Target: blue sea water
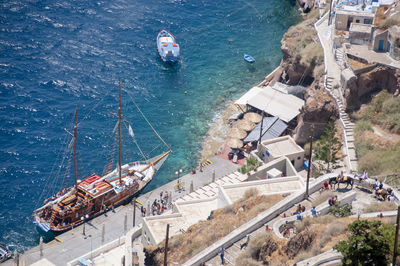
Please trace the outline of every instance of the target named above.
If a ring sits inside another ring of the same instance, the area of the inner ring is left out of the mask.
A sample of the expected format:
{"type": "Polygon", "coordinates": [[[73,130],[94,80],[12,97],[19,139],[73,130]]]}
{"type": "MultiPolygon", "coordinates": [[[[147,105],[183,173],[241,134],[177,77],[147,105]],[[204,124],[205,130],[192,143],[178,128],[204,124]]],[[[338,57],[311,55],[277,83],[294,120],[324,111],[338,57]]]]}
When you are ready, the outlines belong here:
{"type": "MultiPolygon", "coordinates": [[[[47,197],[64,181],[55,178],[58,172],[62,178],[69,162],[68,156],[60,168],[65,148],[71,137],[65,131],[72,131],[75,105],[79,106],[78,175],[84,178],[94,172],[101,173],[113,144],[111,133],[116,121],[112,113],[117,113],[118,79],[131,95],[163,138],[174,151],[146,190],[156,187],[175,178],[175,170],[182,169],[186,172],[198,164],[202,142],[212,120],[225,104],[261,81],[281,61],[280,40],[285,31],[299,19],[289,0],[216,1],[172,0],[61,1],[15,0],[0,2],[0,206],[0,242],[6,244],[12,249],[24,250],[38,243],[39,235],[32,222],[32,211],[40,204],[43,188],[47,197]],[[157,55],[155,37],[161,28],[169,29],[176,36],[181,48],[181,62],[175,66],[165,65],[157,55]],[[250,65],[242,59],[245,52],[256,58],[256,63],[250,65]]],[[[131,123],[137,140],[146,154],[153,155],[162,149],[161,143],[136,111],[126,92],[123,92],[123,115],[131,123]]],[[[124,129],[124,160],[138,160],[138,151],[124,129]]],[[[65,182],[70,185],[74,182],[71,170],[65,182]]]]}

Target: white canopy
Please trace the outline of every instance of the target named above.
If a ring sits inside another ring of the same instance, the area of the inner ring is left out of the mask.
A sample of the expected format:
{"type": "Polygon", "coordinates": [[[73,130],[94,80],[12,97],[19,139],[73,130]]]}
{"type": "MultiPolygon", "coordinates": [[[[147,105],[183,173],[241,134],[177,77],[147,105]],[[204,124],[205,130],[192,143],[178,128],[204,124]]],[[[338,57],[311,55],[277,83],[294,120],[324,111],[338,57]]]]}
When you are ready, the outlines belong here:
{"type": "Polygon", "coordinates": [[[246,105],[248,102],[248,100],[262,91],[262,88],[258,87],[254,87],[252,88],[240,98],[234,102],[236,103],[234,104],[242,105],[246,105]]]}
{"type": "Polygon", "coordinates": [[[269,86],[261,88],[257,87],[252,88],[249,92],[244,95],[238,100],[237,99],[236,104],[247,104],[270,115],[278,117],[282,120],[287,123],[289,122],[298,115],[305,102],[301,99],[295,96],[276,90],[269,86]]]}

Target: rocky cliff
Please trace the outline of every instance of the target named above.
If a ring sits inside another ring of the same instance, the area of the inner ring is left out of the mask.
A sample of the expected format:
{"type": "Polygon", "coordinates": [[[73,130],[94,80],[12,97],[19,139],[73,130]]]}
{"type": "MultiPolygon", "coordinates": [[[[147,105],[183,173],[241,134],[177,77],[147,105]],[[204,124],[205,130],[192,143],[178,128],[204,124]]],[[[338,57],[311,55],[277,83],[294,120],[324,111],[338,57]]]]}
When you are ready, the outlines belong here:
{"type": "Polygon", "coordinates": [[[309,12],[313,9],[315,0],[297,0],[298,5],[299,5],[304,13],[308,13],[309,12]]]}
{"type": "Polygon", "coordinates": [[[305,93],[305,105],[301,113],[295,132],[294,138],[297,143],[302,144],[308,143],[310,138],[311,132],[311,125],[314,124],[314,136],[318,137],[323,134],[325,128],[331,116],[338,117],[338,110],[336,104],[334,100],[325,90],[322,82],[316,81],[310,86],[308,88],[305,93]]]}
{"type": "Polygon", "coordinates": [[[351,111],[359,109],[362,103],[368,102],[370,101],[371,93],[377,91],[384,89],[391,93],[395,93],[396,89],[400,89],[400,71],[384,66],[378,66],[373,69],[365,73],[358,74],[351,77],[347,81],[346,87],[344,95],[346,103],[346,110],[351,111]]]}
{"type": "Polygon", "coordinates": [[[313,9],[306,17],[304,21],[290,28],[281,41],[281,49],[283,54],[283,58],[281,64],[280,81],[290,85],[299,85],[308,86],[304,95],[305,105],[299,118],[294,137],[297,143],[304,144],[309,141],[311,133],[311,124],[315,124],[314,133],[314,137],[319,137],[323,132],[328,121],[331,116],[338,117],[338,111],[334,99],[324,90],[323,83],[323,51],[317,38],[317,35],[314,28],[314,24],[318,18],[318,9],[313,9]]]}
{"type": "Polygon", "coordinates": [[[313,11],[308,14],[302,22],[290,28],[284,35],[281,41],[281,48],[283,56],[281,67],[283,70],[280,79],[280,81],[290,85],[302,85],[309,86],[314,80],[315,76],[314,69],[319,65],[323,64],[323,50],[318,41],[316,32],[314,28],[314,24],[318,18],[318,10],[313,8],[313,11]]]}

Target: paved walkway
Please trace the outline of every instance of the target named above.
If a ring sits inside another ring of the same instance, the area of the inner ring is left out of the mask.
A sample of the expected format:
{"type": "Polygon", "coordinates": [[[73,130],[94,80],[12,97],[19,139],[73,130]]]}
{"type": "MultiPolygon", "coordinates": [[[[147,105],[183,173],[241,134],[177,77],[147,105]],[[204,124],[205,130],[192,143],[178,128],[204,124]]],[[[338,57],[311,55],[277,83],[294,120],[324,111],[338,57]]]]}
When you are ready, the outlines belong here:
{"type": "MultiPolygon", "coordinates": [[[[43,258],[47,259],[52,263],[59,265],[66,265],[67,262],[79,257],[107,243],[119,238],[124,235],[127,231],[133,227],[133,204],[117,207],[114,211],[110,211],[105,215],[98,216],[85,224],[86,237],[82,234],[83,226],[75,228],[60,235],[54,240],[43,245],[43,256],[40,256],[40,250],[38,246],[26,251],[21,260],[25,260],[27,266],[43,258]],[[102,237],[103,226],[105,233],[102,237]]],[[[198,171],[195,175],[187,174],[180,178],[181,183],[184,190],[179,191],[175,191],[177,181],[173,181],[157,188],[143,195],[139,196],[138,201],[143,203],[145,206],[150,203],[159,198],[161,191],[169,191],[172,195],[173,201],[189,193],[191,181],[193,184],[194,190],[212,181],[214,171],[216,180],[235,171],[239,166],[216,156],[210,159],[211,163],[203,168],[203,172],[198,171]]],[[[142,223],[142,219],[139,208],[136,212],[136,224],[142,223]]],[[[8,260],[4,265],[12,265],[12,260],[8,260]]]]}
{"type": "Polygon", "coordinates": [[[354,124],[350,119],[344,108],[342,91],[340,79],[342,64],[343,66],[344,55],[343,51],[337,49],[335,53],[333,52],[332,39],[331,33],[333,34],[332,25],[328,25],[328,21],[327,16],[325,16],[314,25],[316,29],[322,46],[324,51],[324,57],[326,73],[325,74],[325,88],[332,97],[334,98],[339,110],[340,121],[341,121],[343,127],[344,143],[343,147],[344,155],[344,160],[346,163],[346,167],[349,172],[356,172],[358,167],[357,158],[354,142],[354,133],[353,135],[354,124]]]}

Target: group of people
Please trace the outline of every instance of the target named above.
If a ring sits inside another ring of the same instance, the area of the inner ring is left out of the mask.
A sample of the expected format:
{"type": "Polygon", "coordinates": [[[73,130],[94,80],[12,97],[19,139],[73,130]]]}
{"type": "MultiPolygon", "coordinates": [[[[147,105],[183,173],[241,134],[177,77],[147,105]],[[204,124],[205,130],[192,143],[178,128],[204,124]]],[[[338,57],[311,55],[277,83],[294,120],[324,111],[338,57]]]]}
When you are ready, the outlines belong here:
{"type": "Polygon", "coordinates": [[[387,188],[386,191],[383,187],[383,183],[375,179],[375,182],[373,186],[376,193],[382,200],[388,199],[388,201],[393,202],[395,198],[394,196],[394,192],[392,188],[387,188]]]}
{"type": "Polygon", "coordinates": [[[337,196],[338,195],[334,196],[328,200],[329,207],[330,206],[335,206],[335,205],[338,201],[338,197],[337,196]]]}
{"type": "MultiPolygon", "coordinates": [[[[169,198],[168,191],[164,191],[166,192],[161,191],[160,194],[160,199],[155,199],[151,207],[151,212],[153,216],[157,214],[158,215],[162,214],[168,207],[169,198]]],[[[142,212],[142,216],[145,216],[146,214],[146,209],[142,207],[144,209],[142,212]]]]}

